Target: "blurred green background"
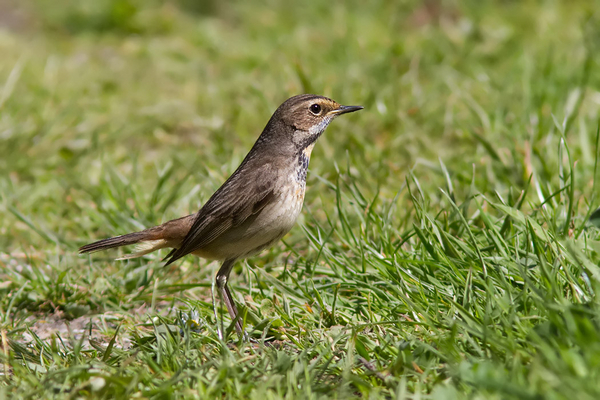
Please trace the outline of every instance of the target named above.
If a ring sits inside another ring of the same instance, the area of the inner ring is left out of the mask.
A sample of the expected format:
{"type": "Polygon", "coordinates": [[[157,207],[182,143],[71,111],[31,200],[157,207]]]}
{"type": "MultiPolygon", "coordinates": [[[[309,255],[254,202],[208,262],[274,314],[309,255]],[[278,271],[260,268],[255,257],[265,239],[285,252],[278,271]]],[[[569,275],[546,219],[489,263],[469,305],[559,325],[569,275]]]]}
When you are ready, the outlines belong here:
{"type": "Polygon", "coordinates": [[[585,398],[596,398],[599,360],[597,289],[598,232],[585,222],[600,202],[595,177],[598,158],[600,7],[595,1],[292,1],[34,1],[0,0],[0,328],[11,347],[4,350],[0,395],[31,395],[40,381],[45,394],[110,397],[314,397],[323,396],[474,398],[566,398],[576,390],[585,398]],[[264,306],[259,317],[291,328],[290,308],[302,317],[280,351],[267,348],[263,366],[245,358],[244,350],[229,350],[208,333],[167,356],[135,336],[139,325],[148,331],[150,343],[162,344],[156,318],[176,325],[176,309],[196,309],[211,326],[210,281],[215,265],[189,258],[180,268],[161,269],[160,254],[126,263],[110,261],[111,254],[78,258],[76,248],[92,240],[136,230],[196,211],[239,164],[278,105],[288,97],[305,92],[326,95],[343,104],[365,106],[364,111],[336,121],[320,139],[311,161],[305,210],[299,224],[281,244],[249,263],[276,275],[283,287],[266,284],[263,275],[237,267],[239,300],[264,306]],[[39,319],[69,320],[117,315],[100,329],[105,346],[112,337],[132,336],[140,364],[126,372],[132,351],[124,346],[117,355],[92,348],[81,354],[70,345],[59,351],[49,340],[30,338],[39,319]],[[301,335],[322,327],[329,311],[307,318],[305,306],[343,313],[348,328],[343,335],[324,329],[332,347],[310,347],[328,340],[301,335]],[[361,326],[403,320],[369,340],[356,339],[361,326]],[[94,392],[93,379],[114,375],[139,381],[112,381],[94,392]],[[77,372],[80,365],[97,368],[100,374],[77,372]],[[298,291],[284,295],[280,309],[276,298],[287,287],[298,291]],[[402,269],[396,282],[387,268],[402,269]],[[504,339],[488,339],[487,328],[504,339]],[[492,283],[487,273],[500,275],[492,283]]]}
{"type": "MultiPolygon", "coordinates": [[[[113,166],[139,186],[138,195],[143,196],[146,179],[153,183],[156,170],[174,162],[176,179],[190,172],[201,185],[201,197],[210,194],[241,160],[278,104],[291,95],[307,91],[327,95],[344,104],[362,104],[368,108],[360,117],[339,121],[319,145],[311,166],[319,174],[334,173],[334,163],[350,163],[364,178],[359,181],[392,197],[402,184],[406,170],[416,165],[423,173],[418,178],[439,186],[443,180],[438,161],[440,157],[457,178],[469,183],[473,174],[482,193],[523,188],[534,168],[548,180],[558,182],[557,169],[548,164],[548,151],[555,158],[560,135],[555,132],[555,123],[569,122],[571,151],[584,169],[582,178],[589,179],[595,158],[591,152],[598,109],[596,62],[598,27],[593,2],[473,2],[431,1],[297,3],[107,1],[2,2],[0,47],[3,55],[0,70],[3,83],[0,126],[2,142],[0,162],[4,199],[25,213],[36,213],[37,223],[46,223],[68,242],[80,239],[81,230],[89,232],[82,186],[99,181],[103,164],[113,166]],[[205,167],[220,175],[209,182],[204,179],[205,167]]],[[[9,238],[2,239],[3,248],[36,247],[37,238],[15,226],[9,238]]],[[[198,200],[166,209],[169,218],[198,207],[198,200]]]]}

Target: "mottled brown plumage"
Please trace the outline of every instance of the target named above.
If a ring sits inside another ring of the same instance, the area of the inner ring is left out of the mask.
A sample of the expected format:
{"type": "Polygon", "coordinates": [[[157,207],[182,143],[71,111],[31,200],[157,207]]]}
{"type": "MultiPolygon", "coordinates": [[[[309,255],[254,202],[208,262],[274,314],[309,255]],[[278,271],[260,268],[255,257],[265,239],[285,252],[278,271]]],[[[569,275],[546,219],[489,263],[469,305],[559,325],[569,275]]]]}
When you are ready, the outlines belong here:
{"type": "Polygon", "coordinates": [[[209,259],[224,260],[223,264],[217,274],[216,281],[232,319],[236,321],[236,329],[242,334],[242,325],[237,316],[237,311],[227,284],[228,277],[235,261],[259,252],[281,239],[292,227],[302,207],[304,197],[306,174],[311,153],[316,141],[331,121],[339,115],[363,109],[359,106],[343,106],[325,97],[306,94],[292,97],[284,102],[274,113],[252,148],[239,167],[211,197],[198,212],[145,230],[99,241],[80,248],[80,253],[93,252],[133,244],[138,244],[138,251],[122,258],[138,257],[161,248],[174,248],[166,258],[168,265],[188,254],[192,254],[209,259]]]}

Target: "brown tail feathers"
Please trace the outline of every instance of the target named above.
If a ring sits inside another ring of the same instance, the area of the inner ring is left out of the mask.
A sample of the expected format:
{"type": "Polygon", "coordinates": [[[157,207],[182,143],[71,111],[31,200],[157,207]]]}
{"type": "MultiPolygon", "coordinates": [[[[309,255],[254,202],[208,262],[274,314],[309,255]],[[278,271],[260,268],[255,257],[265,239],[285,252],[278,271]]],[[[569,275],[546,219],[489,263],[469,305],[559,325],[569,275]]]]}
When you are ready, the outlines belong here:
{"type": "Polygon", "coordinates": [[[84,246],[79,249],[79,253],[86,253],[109,249],[134,244],[136,245],[135,252],[123,256],[116,259],[119,260],[129,259],[139,257],[159,249],[170,246],[167,241],[157,236],[155,227],[145,231],[137,232],[111,238],[101,240],[84,246]]]}
{"type": "Polygon", "coordinates": [[[195,216],[196,215],[192,214],[178,219],[169,221],[161,225],[157,226],[141,231],[105,239],[83,246],[79,249],[79,253],[87,253],[136,244],[135,252],[124,256],[118,259],[126,259],[135,258],[165,247],[177,247],[181,242],[189,230],[195,216]]]}
{"type": "Polygon", "coordinates": [[[105,239],[83,246],[79,249],[79,253],[83,253],[94,252],[129,245],[136,244],[142,241],[150,239],[148,233],[144,231],[127,234],[115,237],[105,239]]]}

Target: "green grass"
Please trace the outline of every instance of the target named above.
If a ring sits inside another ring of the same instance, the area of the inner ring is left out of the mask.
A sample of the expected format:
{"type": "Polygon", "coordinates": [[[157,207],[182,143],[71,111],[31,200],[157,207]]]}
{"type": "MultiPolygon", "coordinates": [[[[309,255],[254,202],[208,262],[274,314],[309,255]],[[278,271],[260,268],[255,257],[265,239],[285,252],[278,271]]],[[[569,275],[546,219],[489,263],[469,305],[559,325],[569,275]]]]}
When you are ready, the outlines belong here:
{"type": "Polygon", "coordinates": [[[249,398],[574,399],[598,399],[600,392],[600,231],[587,221],[600,202],[598,183],[600,99],[600,17],[592,1],[445,1],[299,2],[88,1],[65,0],[61,3],[38,1],[0,3],[0,398],[249,398]],[[230,282],[239,305],[245,307],[247,329],[259,343],[239,343],[225,312],[219,310],[230,335],[224,342],[218,339],[210,289],[218,264],[190,257],[164,269],[161,260],[166,252],[128,261],[112,261],[121,251],[79,256],[76,248],[90,241],[146,227],[196,211],[238,165],[276,107],[289,96],[304,92],[327,95],[344,104],[362,104],[366,110],[335,121],[316,146],[310,167],[306,205],[299,223],[279,245],[237,266],[230,282]]]}

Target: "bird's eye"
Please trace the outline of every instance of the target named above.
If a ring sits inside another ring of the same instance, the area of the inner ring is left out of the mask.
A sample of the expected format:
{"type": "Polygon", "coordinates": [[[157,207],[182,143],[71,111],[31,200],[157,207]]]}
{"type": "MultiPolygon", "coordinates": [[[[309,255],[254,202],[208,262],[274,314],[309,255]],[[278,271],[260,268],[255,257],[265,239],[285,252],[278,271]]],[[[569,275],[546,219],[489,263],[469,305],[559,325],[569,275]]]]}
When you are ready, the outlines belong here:
{"type": "Polygon", "coordinates": [[[309,109],[313,114],[318,115],[321,111],[321,106],[318,104],[312,104],[309,109]]]}

